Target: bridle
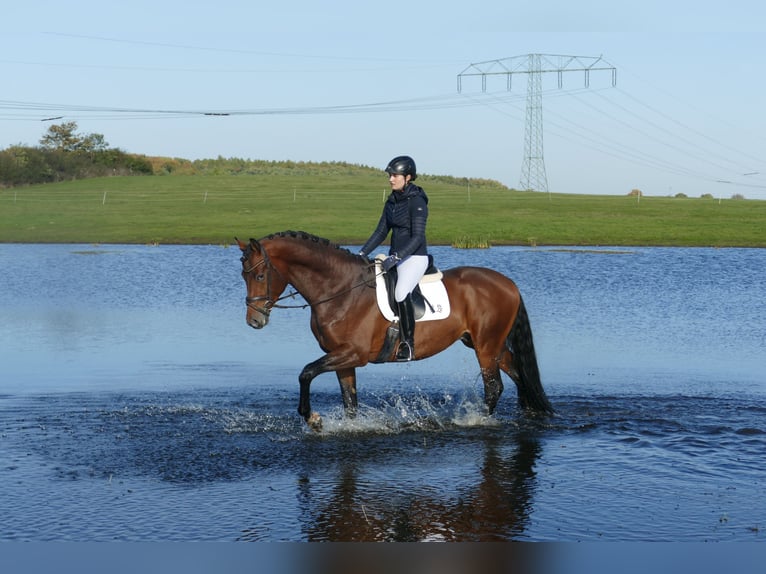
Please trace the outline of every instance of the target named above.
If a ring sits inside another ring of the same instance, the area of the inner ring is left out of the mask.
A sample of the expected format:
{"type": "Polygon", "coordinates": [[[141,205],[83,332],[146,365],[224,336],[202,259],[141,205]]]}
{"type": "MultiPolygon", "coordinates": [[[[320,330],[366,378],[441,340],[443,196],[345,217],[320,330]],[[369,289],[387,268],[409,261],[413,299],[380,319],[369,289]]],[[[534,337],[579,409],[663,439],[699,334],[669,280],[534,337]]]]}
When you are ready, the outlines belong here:
{"type": "Polygon", "coordinates": [[[293,292],[275,299],[271,295],[271,273],[272,271],[280,275],[284,281],[284,278],[273,265],[264,247],[258,242],[258,247],[263,256],[261,260],[250,267],[246,267],[249,262],[249,255],[252,251],[252,242],[241,258],[243,265],[243,273],[250,274],[263,265],[264,269],[267,274],[264,278],[266,282],[266,295],[254,297],[246,296],[245,301],[247,307],[259,313],[268,319],[272,308],[279,307],[278,301],[295,296],[298,292],[293,292]],[[265,301],[264,306],[257,306],[254,304],[261,301],[265,301]]]}
{"type": "MultiPolygon", "coordinates": [[[[245,300],[246,306],[268,318],[273,307],[277,302],[271,296],[271,284],[270,277],[266,277],[267,288],[267,292],[266,296],[260,296],[254,297],[246,296],[245,300]],[[261,306],[257,306],[254,304],[260,301],[266,301],[265,305],[261,306]]],[[[267,270],[274,269],[267,262],[267,258],[266,257],[256,264],[248,268],[244,268],[247,262],[247,258],[243,255],[242,259],[243,265],[243,273],[253,273],[259,266],[266,264],[265,267],[267,270]]]]}
{"type": "MultiPolygon", "coordinates": [[[[279,271],[271,262],[269,257],[263,245],[258,244],[259,249],[264,257],[255,264],[249,267],[245,267],[249,262],[249,253],[252,247],[248,245],[248,251],[244,253],[241,259],[243,266],[243,273],[251,273],[263,265],[266,272],[268,273],[265,278],[266,284],[266,295],[262,296],[252,297],[246,296],[245,300],[246,306],[268,318],[273,308],[293,309],[310,307],[331,301],[362,286],[370,286],[370,280],[364,280],[352,286],[326,298],[312,303],[289,305],[281,305],[277,302],[287,299],[293,298],[300,293],[296,290],[275,299],[271,296],[271,272],[278,274],[286,283],[290,284],[279,271]],[[256,306],[255,303],[263,301],[267,302],[262,306],[256,306]]],[[[375,286],[373,281],[371,286],[375,286]]],[[[370,267],[375,265],[373,262],[370,267]]]]}

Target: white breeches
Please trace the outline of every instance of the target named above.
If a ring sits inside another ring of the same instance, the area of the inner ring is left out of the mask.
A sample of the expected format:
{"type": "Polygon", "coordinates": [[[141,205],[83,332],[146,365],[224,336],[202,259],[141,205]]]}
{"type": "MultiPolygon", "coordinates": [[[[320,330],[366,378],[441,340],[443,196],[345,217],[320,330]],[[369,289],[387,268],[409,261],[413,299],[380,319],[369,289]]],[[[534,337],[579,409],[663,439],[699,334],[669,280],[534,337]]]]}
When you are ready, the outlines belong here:
{"type": "Polygon", "coordinates": [[[412,255],[402,260],[397,266],[397,280],[395,290],[395,298],[397,302],[403,301],[407,295],[411,293],[425,273],[428,266],[428,256],[418,255],[412,255]]]}

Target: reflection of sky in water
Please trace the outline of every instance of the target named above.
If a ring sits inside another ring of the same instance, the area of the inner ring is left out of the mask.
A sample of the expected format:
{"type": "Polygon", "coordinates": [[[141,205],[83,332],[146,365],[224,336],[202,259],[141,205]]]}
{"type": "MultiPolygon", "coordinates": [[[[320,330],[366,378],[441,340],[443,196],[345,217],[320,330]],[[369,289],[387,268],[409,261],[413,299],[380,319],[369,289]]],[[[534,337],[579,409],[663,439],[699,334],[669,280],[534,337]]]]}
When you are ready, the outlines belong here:
{"type": "MultiPolygon", "coordinates": [[[[4,245],[0,247],[0,347],[4,390],[64,390],[116,385],[155,387],[214,384],[194,366],[215,365],[222,384],[255,384],[269,373],[279,373],[287,385],[296,385],[301,367],[322,354],[309,329],[308,309],[276,309],[267,328],[256,332],[245,325],[244,292],[237,249],[212,246],[130,246],[4,245]]],[[[692,374],[700,389],[738,377],[764,385],[760,367],[766,345],[766,297],[762,296],[766,275],[765,250],[641,248],[575,249],[494,247],[488,250],[457,250],[437,246],[431,250],[442,268],[465,264],[492,267],[512,277],[520,287],[530,314],[544,381],[552,392],[566,392],[568,387],[595,387],[608,392],[609,384],[670,385],[669,391],[679,388],[678,373],[692,374]]],[[[406,377],[443,374],[444,380],[476,382],[477,369],[472,352],[458,344],[435,358],[409,365],[369,365],[360,375],[360,384],[394,372],[406,377]]]]}
{"type": "Polygon", "coordinates": [[[518,281],[531,317],[544,383],[559,416],[549,419],[518,417],[511,382],[494,418],[484,416],[480,376],[473,353],[458,343],[437,357],[410,364],[369,365],[359,371],[360,417],[344,417],[335,376],[322,374],[312,385],[312,405],[325,419],[325,436],[311,435],[295,412],[300,369],[322,353],[310,333],[308,309],[276,309],[267,328],[258,332],[245,325],[244,291],[236,247],[0,245],[0,399],[2,405],[3,519],[0,534],[9,539],[54,540],[293,540],[392,539],[392,524],[406,527],[397,539],[471,539],[479,533],[531,540],[758,540],[762,535],[763,376],[766,250],[607,249],[499,248],[473,251],[433,248],[441,267],[473,263],[496,268],[518,281]]]}

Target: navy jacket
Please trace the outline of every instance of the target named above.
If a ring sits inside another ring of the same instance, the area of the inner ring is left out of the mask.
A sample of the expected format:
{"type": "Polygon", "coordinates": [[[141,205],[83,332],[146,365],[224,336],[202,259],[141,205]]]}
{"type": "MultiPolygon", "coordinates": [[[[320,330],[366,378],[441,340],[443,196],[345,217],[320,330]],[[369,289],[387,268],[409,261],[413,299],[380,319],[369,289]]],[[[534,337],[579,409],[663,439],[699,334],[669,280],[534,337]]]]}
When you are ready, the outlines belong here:
{"type": "Polygon", "coordinates": [[[427,255],[426,230],[426,225],[428,214],[428,198],[422,188],[410,182],[402,192],[393,191],[387,199],[380,219],[376,228],[361,250],[366,255],[382,243],[391,231],[391,241],[389,254],[396,254],[399,258],[403,259],[411,255],[427,255]]]}

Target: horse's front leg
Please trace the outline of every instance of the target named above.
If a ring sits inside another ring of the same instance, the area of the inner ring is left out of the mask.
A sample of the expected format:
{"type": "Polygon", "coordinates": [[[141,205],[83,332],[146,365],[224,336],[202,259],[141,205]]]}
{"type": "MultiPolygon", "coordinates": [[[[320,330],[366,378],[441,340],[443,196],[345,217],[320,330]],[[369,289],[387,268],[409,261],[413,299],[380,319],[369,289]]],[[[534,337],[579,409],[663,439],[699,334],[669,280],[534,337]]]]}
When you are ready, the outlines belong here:
{"type": "Polygon", "coordinates": [[[339,370],[336,373],[339,382],[346,416],[353,419],[356,415],[358,406],[355,368],[339,370]]]}
{"type": "Polygon", "coordinates": [[[299,376],[300,394],[298,412],[304,419],[309,426],[315,430],[321,430],[321,418],[318,413],[312,413],[310,402],[310,386],[313,379],[320,374],[330,371],[336,371],[341,388],[344,405],[349,416],[353,417],[356,411],[357,405],[355,368],[346,366],[355,362],[345,354],[328,354],[305,366],[299,376]]]}
{"type": "Polygon", "coordinates": [[[326,371],[326,356],[306,365],[301,372],[299,376],[300,391],[300,395],[298,408],[298,412],[308,424],[312,415],[310,401],[310,386],[313,379],[320,374],[326,371]]]}

